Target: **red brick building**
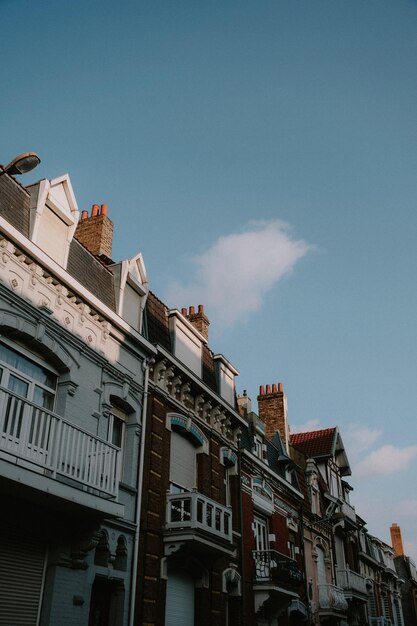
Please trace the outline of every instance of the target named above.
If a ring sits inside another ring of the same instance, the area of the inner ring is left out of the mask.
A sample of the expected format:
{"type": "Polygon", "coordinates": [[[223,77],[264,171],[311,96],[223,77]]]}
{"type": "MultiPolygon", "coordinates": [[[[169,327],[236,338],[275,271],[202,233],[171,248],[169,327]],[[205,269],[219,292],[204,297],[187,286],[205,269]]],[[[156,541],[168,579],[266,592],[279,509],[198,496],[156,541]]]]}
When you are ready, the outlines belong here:
{"type": "Polygon", "coordinates": [[[170,310],[150,292],[146,310],[149,338],[156,345],[158,353],[150,373],[147,409],[146,444],[137,585],[137,606],[135,623],[144,626],[175,626],[180,623],[220,626],[242,623],[241,592],[240,514],[240,495],[238,473],[238,432],[246,424],[237,411],[234,381],[237,371],[222,355],[213,355],[208,346],[208,320],[201,306],[197,309],[170,310]]]}

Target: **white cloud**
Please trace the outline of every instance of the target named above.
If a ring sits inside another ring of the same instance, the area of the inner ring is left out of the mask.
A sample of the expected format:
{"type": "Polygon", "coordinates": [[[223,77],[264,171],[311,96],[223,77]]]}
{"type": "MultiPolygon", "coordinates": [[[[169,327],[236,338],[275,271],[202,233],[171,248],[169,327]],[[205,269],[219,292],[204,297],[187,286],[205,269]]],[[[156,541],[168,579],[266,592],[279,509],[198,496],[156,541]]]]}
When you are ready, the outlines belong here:
{"type": "Polygon", "coordinates": [[[342,437],[347,451],[350,456],[352,453],[356,454],[370,448],[380,437],[382,433],[382,429],[372,429],[364,425],[351,423],[342,432],[342,437]]]}
{"type": "Polygon", "coordinates": [[[230,234],[219,238],[207,251],[191,259],[192,276],[189,285],[177,283],[170,287],[167,300],[179,307],[194,305],[200,303],[204,304],[209,318],[225,325],[230,325],[246,314],[259,310],[264,296],[280,280],[292,270],[297,261],[303,257],[312,248],[304,241],[290,238],[288,225],[278,220],[251,222],[243,232],[230,234]]]}
{"type": "Polygon", "coordinates": [[[290,425],[290,429],[291,433],[298,433],[315,431],[320,429],[320,424],[318,419],[313,419],[301,424],[292,424],[290,425]]]}
{"type": "Polygon", "coordinates": [[[405,469],[410,462],[417,456],[417,445],[400,448],[390,445],[386,445],[370,453],[366,459],[358,463],[354,469],[354,473],[355,477],[366,477],[392,474],[398,471],[405,469]]]}

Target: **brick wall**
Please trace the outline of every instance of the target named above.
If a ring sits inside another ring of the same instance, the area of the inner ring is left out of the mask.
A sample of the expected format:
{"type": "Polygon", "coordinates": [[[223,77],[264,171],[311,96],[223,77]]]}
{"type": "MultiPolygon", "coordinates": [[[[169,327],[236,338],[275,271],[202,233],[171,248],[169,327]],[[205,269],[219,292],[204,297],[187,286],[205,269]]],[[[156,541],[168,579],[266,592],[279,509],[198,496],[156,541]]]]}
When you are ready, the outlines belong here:
{"type": "Polygon", "coordinates": [[[270,385],[260,387],[260,393],[257,398],[258,404],[258,411],[260,419],[266,424],[266,436],[270,441],[277,431],[279,432],[284,443],[287,446],[289,436],[287,416],[286,405],[286,399],[281,382],[278,385],[272,384],[272,391],[270,385]]]}
{"type": "Polygon", "coordinates": [[[98,205],[94,205],[92,212],[89,218],[86,211],[83,211],[81,220],[78,224],[75,234],[75,238],[79,240],[91,253],[97,256],[103,255],[108,258],[111,258],[112,252],[113,224],[106,213],[107,209],[106,205],[102,205],[101,209],[101,213],[97,213],[98,209],[98,205]]]}

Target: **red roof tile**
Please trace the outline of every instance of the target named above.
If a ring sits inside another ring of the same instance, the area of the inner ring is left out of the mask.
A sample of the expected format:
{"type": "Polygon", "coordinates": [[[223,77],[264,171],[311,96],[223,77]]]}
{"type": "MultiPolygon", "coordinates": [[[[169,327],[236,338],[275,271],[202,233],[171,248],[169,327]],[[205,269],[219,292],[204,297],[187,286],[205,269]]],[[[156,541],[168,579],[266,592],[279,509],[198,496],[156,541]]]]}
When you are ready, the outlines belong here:
{"type": "Polygon", "coordinates": [[[336,429],[335,427],[316,431],[300,433],[295,433],[290,435],[290,441],[293,446],[300,451],[307,457],[331,456],[334,452],[334,446],[336,429]]]}

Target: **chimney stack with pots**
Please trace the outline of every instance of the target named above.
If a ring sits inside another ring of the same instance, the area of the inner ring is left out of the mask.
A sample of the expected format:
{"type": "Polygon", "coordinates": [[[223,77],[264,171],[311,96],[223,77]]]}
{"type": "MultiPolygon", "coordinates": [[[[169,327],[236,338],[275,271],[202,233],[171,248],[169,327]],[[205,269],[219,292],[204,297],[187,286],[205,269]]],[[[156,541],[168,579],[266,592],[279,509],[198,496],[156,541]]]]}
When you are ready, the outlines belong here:
{"type": "Polygon", "coordinates": [[[106,204],[99,205],[93,204],[90,217],[87,211],[82,211],[81,218],[77,226],[75,234],[75,238],[79,240],[91,253],[106,260],[111,260],[112,250],[113,228],[113,224],[108,215],[108,208],[106,204]]]}
{"type": "Polygon", "coordinates": [[[266,431],[266,437],[270,440],[274,437],[275,433],[279,433],[288,453],[289,445],[289,430],[288,421],[287,398],[284,392],[282,382],[277,385],[272,383],[272,390],[270,385],[260,386],[260,392],[257,398],[258,404],[258,411],[260,419],[265,423],[266,431]]]}
{"type": "Polygon", "coordinates": [[[187,308],[182,308],[181,312],[195,328],[199,332],[203,335],[203,336],[208,342],[208,328],[210,324],[209,320],[204,312],[204,306],[200,304],[196,313],[194,306],[190,306],[187,314],[187,308]]]}

